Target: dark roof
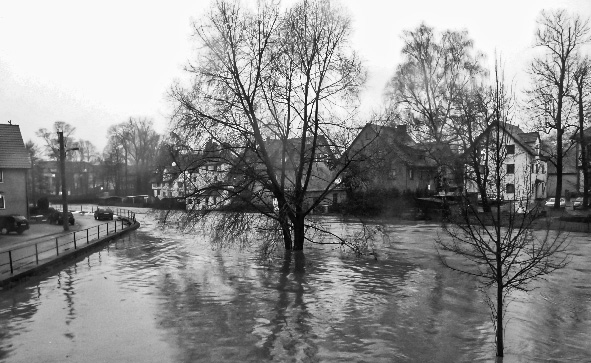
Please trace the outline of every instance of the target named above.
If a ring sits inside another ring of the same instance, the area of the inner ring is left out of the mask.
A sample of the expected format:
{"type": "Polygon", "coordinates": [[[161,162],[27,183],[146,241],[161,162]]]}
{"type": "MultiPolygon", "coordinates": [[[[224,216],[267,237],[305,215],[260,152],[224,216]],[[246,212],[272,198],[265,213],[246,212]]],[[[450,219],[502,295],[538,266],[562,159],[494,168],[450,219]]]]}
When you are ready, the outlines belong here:
{"type": "Polygon", "coordinates": [[[24,144],[20,130],[19,125],[0,124],[0,168],[5,168],[28,169],[31,167],[31,163],[30,156],[27,151],[24,144]]]}

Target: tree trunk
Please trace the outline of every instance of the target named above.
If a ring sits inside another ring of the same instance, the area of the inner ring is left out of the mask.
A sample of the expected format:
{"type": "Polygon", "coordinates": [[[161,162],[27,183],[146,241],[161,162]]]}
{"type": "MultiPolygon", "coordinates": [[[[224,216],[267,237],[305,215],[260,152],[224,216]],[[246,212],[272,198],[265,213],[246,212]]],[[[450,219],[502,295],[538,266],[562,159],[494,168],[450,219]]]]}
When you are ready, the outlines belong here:
{"type": "Polygon", "coordinates": [[[555,201],[554,208],[559,210],[560,206],[560,200],[562,196],[562,192],[563,162],[563,145],[562,141],[563,131],[561,128],[557,128],[557,141],[556,150],[557,154],[556,171],[557,183],[556,181],[555,201]]]}
{"type": "Polygon", "coordinates": [[[297,216],[295,220],[295,222],[293,226],[294,232],[293,250],[295,251],[299,251],[303,250],[304,242],[305,238],[305,230],[304,225],[305,219],[301,216],[297,216]]]}
{"type": "Polygon", "coordinates": [[[503,288],[501,283],[497,282],[497,305],[496,328],[496,353],[497,357],[504,357],[504,342],[503,319],[503,288]]]}

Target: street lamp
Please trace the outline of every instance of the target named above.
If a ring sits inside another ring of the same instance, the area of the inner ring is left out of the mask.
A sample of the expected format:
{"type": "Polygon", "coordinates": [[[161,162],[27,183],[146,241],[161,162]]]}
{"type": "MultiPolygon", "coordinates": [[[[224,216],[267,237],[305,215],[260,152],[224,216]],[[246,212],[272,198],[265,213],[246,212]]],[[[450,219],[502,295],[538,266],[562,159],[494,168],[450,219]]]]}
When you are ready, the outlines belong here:
{"type": "Polygon", "coordinates": [[[61,176],[62,196],[62,200],[63,208],[62,213],[63,231],[69,231],[69,220],[68,215],[67,196],[65,164],[66,152],[71,151],[79,150],[79,148],[77,147],[66,149],[64,143],[63,131],[58,131],[58,137],[60,152],[60,172],[61,176]]]}

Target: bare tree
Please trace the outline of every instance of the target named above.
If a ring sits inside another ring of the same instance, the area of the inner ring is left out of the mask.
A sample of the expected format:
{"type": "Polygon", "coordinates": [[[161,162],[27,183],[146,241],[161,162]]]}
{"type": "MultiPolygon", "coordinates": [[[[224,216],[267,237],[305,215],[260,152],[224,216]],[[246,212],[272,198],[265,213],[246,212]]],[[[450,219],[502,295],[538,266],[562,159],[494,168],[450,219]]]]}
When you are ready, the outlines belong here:
{"type": "Polygon", "coordinates": [[[336,165],[335,155],[340,155],[352,139],[354,113],[359,89],[365,75],[356,54],[349,48],[350,20],[331,0],[299,1],[283,12],[277,4],[262,1],[254,8],[241,8],[238,3],[217,0],[204,22],[194,24],[195,34],[202,51],[198,59],[186,68],[194,77],[190,89],[175,85],[171,93],[177,105],[174,130],[191,150],[203,152],[206,144],[214,142],[217,148],[216,157],[223,155],[231,170],[228,184],[220,185],[231,199],[239,200],[269,219],[279,230],[286,250],[303,250],[307,228],[311,227],[307,216],[328,196],[346,165],[336,165]],[[312,193],[314,186],[322,185],[312,193]]]}
{"type": "Polygon", "coordinates": [[[460,130],[476,128],[481,115],[477,115],[475,109],[468,113],[461,112],[473,104],[470,99],[476,90],[481,87],[480,83],[488,75],[481,65],[482,54],[473,51],[473,43],[466,31],[446,31],[439,33],[424,23],[415,29],[404,32],[402,37],[404,44],[402,51],[403,61],[397,68],[394,76],[385,90],[393,111],[402,115],[417,141],[423,144],[432,158],[440,166],[439,177],[441,189],[446,173],[445,169],[452,169],[453,165],[449,165],[450,155],[442,153],[441,145],[461,144],[460,136],[466,135],[460,130]]]}
{"type": "MultiPolygon", "coordinates": [[[[138,192],[147,192],[147,182],[158,152],[160,137],[153,129],[153,122],[145,118],[136,118],[130,117],[128,121],[109,127],[108,132],[109,143],[105,150],[108,155],[109,160],[119,160],[123,160],[124,170],[124,178],[123,191],[128,195],[129,181],[129,165],[135,165],[135,190],[138,192]]],[[[117,190],[119,190],[120,177],[118,175],[117,190]]]]}
{"type": "Polygon", "coordinates": [[[30,188],[29,192],[33,201],[36,202],[38,194],[37,188],[40,187],[43,180],[42,175],[42,169],[39,163],[41,159],[40,158],[41,153],[38,146],[31,140],[29,140],[25,143],[25,147],[31,159],[32,166],[31,171],[28,176],[29,180],[28,187],[30,188]]]}
{"type": "Polygon", "coordinates": [[[573,76],[574,86],[573,91],[570,95],[575,103],[577,109],[578,123],[578,134],[576,138],[579,140],[580,148],[580,159],[582,168],[583,180],[583,208],[587,208],[589,201],[589,168],[588,141],[589,135],[585,135],[585,127],[589,124],[586,121],[591,114],[591,62],[587,56],[578,60],[573,76]]]}
{"type": "MultiPolygon", "coordinates": [[[[527,164],[521,166],[521,175],[508,175],[507,171],[509,131],[510,107],[511,100],[504,85],[497,74],[495,86],[490,90],[492,121],[486,133],[486,137],[479,138],[472,149],[482,154],[489,154],[486,160],[489,171],[483,178],[470,180],[471,183],[483,183],[476,188],[484,189],[497,200],[506,199],[506,183],[514,183],[514,202],[521,204],[519,208],[513,205],[504,212],[501,207],[480,214],[475,204],[471,202],[467,190],[457,208],[452,208],[451,213],[444,227],[448,237],[439,238],[436,243],[442,263],[451,269],[476,277],[479,281],[487,297],[495,330],[496,342],[496,355],[500,357],[504,356],[504,328],[507,297],[515,290],[528,291],[530,282],[565,266],[568,261],[566,239],[559,234],[553,235],[548,230],[540,232],[533,232],[534,222],[538,214],[538,209],[532,202],[531,166],[527,164]],[[462,259],[449,258],[443,251],[451,252],[462,259]]],[[[468,157],[467,164],[469,170],[480,166],[471,164],[468,157]]]]}
{"type": "Polygon", "coordinates": [[[577,52],[583,44],[589,41],[589,28],[588,21],[576,15],[571,15],[562,9],[552,12],[542,11],[535,36],[535,46],[542,49],[543,53],[534,59],[529,68],[532,86],[527,92],[529,100],[529,107],[534,117],[540,124],[540,128],[549,132],[553,130],[556,132],[556,151],[551,160],[556,166],[557,178],[555,197],[555,208],[560,208],[560,202],[562,191],[563,159],[566,151],[563,145],[563,136],[568,128],[575,128],[570,116],[573,104],[568,102],[568,96],[572,91],[574,73],[576,69],[577,52]]]}
{"type": "MultiPolygon", "coordinates": [[[[47,156],[56,160],[59,160],[59,145],[57,133],[58,131],[62,131],[64,136],[64,145],[66,148],[74,146],[75,142],[73,138],[73,135],[75,131],[75,127],[63,121],[55,121],[52,130],[44,128],[39,129],[36,133],[36,135],[44,140],[45,144],[45,151],[47,156]]],[[[74,157],[72,153],[66,153],[66,159],[70,160],[74,157]]]]}

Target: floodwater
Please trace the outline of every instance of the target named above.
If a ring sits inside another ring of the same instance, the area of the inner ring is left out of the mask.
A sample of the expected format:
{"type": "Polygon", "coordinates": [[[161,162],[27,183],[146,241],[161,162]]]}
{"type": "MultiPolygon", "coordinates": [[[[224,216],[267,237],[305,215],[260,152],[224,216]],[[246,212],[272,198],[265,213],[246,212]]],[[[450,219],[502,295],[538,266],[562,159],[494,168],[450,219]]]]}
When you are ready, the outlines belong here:
{"type": "MultiPolygon", "coordinates": [[[[387,225],[388,238],[375,243],[376,255],[359,258],[330,246],[307,246],[305,255],[276,253],[269,261],[263,261],[253,251],[213,248],[203,236],[160,230],[149,215],[138,216],[143,224],[141,229],[118,240],[101,251],[8,290],[0,291],[0,362],[419,362],[495,362],[494,335],[488,309],[473,279],[446,269],[439,264],[432,242],[442,230],[435,224],[387,225]]],[[[569,266],[537,284],[533,292],[513,295],[506,327],[506,362],[591,362],[591,249],[588,235],[572,234],[573,259],[569,266]]]]}

